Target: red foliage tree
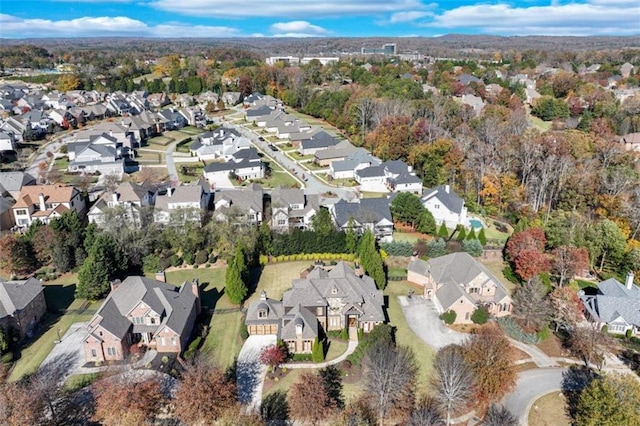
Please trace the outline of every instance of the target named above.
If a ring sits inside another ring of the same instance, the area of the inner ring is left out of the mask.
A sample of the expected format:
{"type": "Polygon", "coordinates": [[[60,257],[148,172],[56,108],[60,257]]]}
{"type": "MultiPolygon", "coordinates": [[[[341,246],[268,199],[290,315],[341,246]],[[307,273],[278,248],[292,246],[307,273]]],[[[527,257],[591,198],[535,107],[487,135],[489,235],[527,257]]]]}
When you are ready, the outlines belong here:
{"type": "Polygon", "coordinates": [[[544,272],[549,272],[551,266],[548,255],[540,251],[533,249],[527,249],[520,252],[520,253],[514,262],[516,274],[523,280],[527,280],[544,272]]]}
{"type": "Polygon", "coordinates": [[[552,270],[558,277],[558,285],[561,287],[566,279],[570,279],[575,275],[583,271],[589,267],[589,256],[587,250],[581,247],[564,246],[560,246],[552,251],[552,259],[551,264],[552,270]]]}
{"type": "Polygon", "coordinates": [[[366,146],[373,149],[375,155],[384,160],[393,160],[406,157],[412,143],[409,139],[411,134],[410,130],[411,118],[408,116],[387,116],[382,119],[380,123],[374,130],[366,136],[365,141],[366,146]]]}
{"type": "Polygon", "coordinates": [[[531,227],[515,233],[510,237],[506,247],[506,253],[511,260],[515,260],[517,258],[521,251],[534,249],[543,252],[547,241],[543,230],[538,227],[531,227]]]}
{"type": "Polygon", "coordinates": [[[260,362],[270,367],[272,371],[278,366],[284,362],[287,355],[285,349],[278,345],[271,345],[264,348],[261,353],[259,358],[260,362]]]}
{"type": "Polygon", "coordinates": [[[292,386],[288,399],[289,406],[292,417],[296,420],[310,423],[314,425],[326,420],[336,409],[335,401],[330,398],[326,388],[322,379],[319,375],[311,373],[303,373],[300,377],[297,383],[292,386]]]}
{"type": "Polygon", "coordinates": [[[557,287],[549,296],[551,307],[551,319],[556,325],[556,332],[561,328],[572,328],[577,324],[583,320],[584,305],[576,292],[567,287],[557,287]]]}

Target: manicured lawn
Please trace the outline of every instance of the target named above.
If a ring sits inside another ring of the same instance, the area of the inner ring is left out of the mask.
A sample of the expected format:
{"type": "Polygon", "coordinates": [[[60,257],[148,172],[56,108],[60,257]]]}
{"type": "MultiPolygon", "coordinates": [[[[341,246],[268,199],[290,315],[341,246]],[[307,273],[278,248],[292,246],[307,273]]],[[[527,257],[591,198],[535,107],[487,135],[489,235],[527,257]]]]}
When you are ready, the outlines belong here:
{"type": "Polygon", "coordinates": [[[362,197],[365,198],[383,198],[387,196],[387,193],[381,192],[362,192],[362,197]]]}
{"type": "Polygon", "coordinates": [[[101,373],[89,373],[85,374],[81,374],[73,375],[68,378],[67,379],[64,384],[65,389],[72,391],[78,390],[88,386],[101,377],[101,373]]]}
{"type": "Polygon", "coordinates": [[[26,374],[35,372],[52,350],[57,340],[64,335],[73,323],[86,321],[90,320],[100,306],[101,302],[92,303],[88,308],[81,313],[77,311],[85,301],[80,299],[74,300],[75,285],[77,274],[67,274],[59,279],[45,283],[45,297],[49,311],[41,326],[41,333],[31,341],[27,341],[20,352],[19,358],[14,364],[9,376],[10,380],[17,380],[26,374]]]}
{"type": "Polygon", "coordinates": [[[190,135],[198,135],[204,133],[204,130],[196,127],[191,126],[187,126],[183,128],[179,131],[190,135]]]}
{"type": "Polygon", "coordinates": [[[172,143],[174,139],[166,136],[160,135],[162,136],[157,136],[147,140],[146,148],[152,149],[165,150],[168,145],[172,143]]]}
{"type": "Polygon", "coordinates": [[[284,171],[272,171],[270,178],[262,180],[264,182],[263,186],[269,188],[275,188],[279,186],[290,187],[297,185],[300,183],[295,179],[288,173],[284,171]]]}
{"type": "Polygon", "coordinates": [[[393,241],[405,241],[413,244],[414,243],[421,239],[426,240],[434,238],[428,235],[415,232],[402,232],[394,231],[393,236],[393,241]]]}
{"type": "Polygon", "coordinates": [[[196,181],[203,176],[203,172],[204,166],[201,162],[194,163],[188,162],[190,163],[177,163],[176,167],[178,174],[179,180],[184,183],[188,183],[196,181]],[[187,172],[191,174],[184,174],[182,168],[183,164],[187,168],[187,172]]]}
{"type": "Polygon", "coordinates": [[[141,163],[145,163],[164,164],[165,162],[165,153],[161,152],[138,149],[136,152],[135,160],[141,163]]]}
{"type": "Polygon", "coordinates": [[[338,358],[341,355],[347,350],[348,342],[343,340],[337,339],[329,339],[329,347],[325,356],[325,360],[328,361],[338,358]]]}
{"type": "Polygon", "coordinates": [[[266,291],[268,297],[277,300],[281,300],[283,293],[291,287],[292,280],[300,278],[300,272],[305,268],[311,265],[313,261],[308,260],[306,261],[297,261],[269,264],[264,267],[259,278],[258,284],[256,289],[245,304],[246,306],[253,301],[259,299],[262,290],[266,291]]]}
{"type": "Polygon", "coordinates": [[[310,160],[314,158],[314,156],[312,155],[300,155],[297,151],[293,150],[288,152],[288,155],[297,161],[306,160],[310,160]]]}
{"type": "Polygon", "coordinates": [[[242,346],[242,342],[239,335],[241,327],[244,321],[244,314],[238,310],[234,312],[223,312],[225,313],[214,312],[210,324],[209,333],[201,349],[210,359],[222,368],[226,368],[232,365],[240,352],[242,346]]]}
{"type": "Polygon", "coordinates": [[[515,284],[510,281],[506,279],[502,271],[508,265],[501,259],[492,261],[482,262],[500,281],[508,291],[512,292],[516,288],[516,284],[515,284]]]}
{"type": "Polygon", "coordinates": [[[56,159],[54,163],[54,168],[65,171],[68,169],[69,161],[68,157],[65,157],[67,156],[56,159]]]}
{"type": "Polygon", "coordinates": [[[197,277],[201,286],[202,306],[211,309],[226,309],[235,307],[223,293],[225,284],[224,280],[226,268],[205,268],[201,266],[197,269],[190,268],[177,270],[166,273],[167,281],[172,284],[179,285],[186,281],[190,281],[197,277]]]}
{"type": "Polygon", "coordinates": [[[552,127],[552,122],[548,122],[544,121],[539,118],[529,114],[528,116],[529,120],[534,126],[534,127],[543,132],[548,130],[552,127]]]}
{"type": "Polygon", "coordinates": [[[532,426],[567,426],[571,425],[571,421],[566,412],[566,400],[562,392],[555,391],[539,398],[532,404],[528,417],[528,424],[532,426]]]}
{"type": "Polygon", "coordinates": [[[433,369],[433,361],[435,352],[411,331],[407,323],[398,300],[397,296],[402,295],[407,295],[409,288],[415,288],[411,286],[406,282],[401,281],[397,282],[390,282],[384,292],[388,299],[388,306],[387,310],[389,319],[391,325],[396,328],[396,340],[398,345],[410,347],[413,351],[420,369],[418,376],[418,386],[422,389],[427,389],[429,385],[433,369]]]}

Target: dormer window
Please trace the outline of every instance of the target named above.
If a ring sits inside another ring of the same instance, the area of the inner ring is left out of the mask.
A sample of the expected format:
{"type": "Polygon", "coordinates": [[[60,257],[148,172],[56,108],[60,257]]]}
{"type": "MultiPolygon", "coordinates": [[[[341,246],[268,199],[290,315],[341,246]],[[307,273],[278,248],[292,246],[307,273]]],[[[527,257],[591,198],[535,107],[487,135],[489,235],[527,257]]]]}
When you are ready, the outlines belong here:
{"type": "Polygon", "coordinates": [[[268,314],[267,310],[259,310],[258,313],[258,318],[267,318],[268,314]]]}

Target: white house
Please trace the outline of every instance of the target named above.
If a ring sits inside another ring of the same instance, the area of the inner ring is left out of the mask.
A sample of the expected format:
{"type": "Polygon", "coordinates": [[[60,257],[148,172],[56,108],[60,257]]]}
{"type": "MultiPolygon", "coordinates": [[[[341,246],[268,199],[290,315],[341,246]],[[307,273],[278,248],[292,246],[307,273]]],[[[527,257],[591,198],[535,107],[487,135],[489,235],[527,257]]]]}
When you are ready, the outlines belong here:
{"type": "Polygon", "coordinates": [[[226,162],[214,162],[207,165],[203,171],[205,178],[211,183],[217,182],[219,177],[227,177],[232,173],[242,180],[251,179],[259,179],[264,178],[264,165],[255,148],[250,148],[238,151],[229,156],[225,157],[226,162]]]}
{"type": "Polygon", "coordinates": [[[188,222],[201,223],[202,216],[208,207],[210,195],[207,184],[200,180],[199,184],[178,186],[173,188],[168,188],[166,194],[157,196],[156,199],[154,213],[154,222],[165,225],[172,223],[179,226],[188,222]]]}
{"type": "Polygon", "coordinates": [[[313,217],[319,210],[319,199],[317,194],[305,194],[303,189],[277,187],[271,192],[271,207],[272,211],[271,220],[271,228],[280,231],[284,231],[293,228],[307,229],[311,227],[311,221],[313,217]]]}
{"type": "Polygon", "coordinates": [[[468,226],[467,211],[464,200],[455,193],[449,185],[442,185],[432,189],[425,189],[421,199],[425,208],[432,213],[437,224],[445,223],[447,228],[454,229],[458,225],[468,226]]]}

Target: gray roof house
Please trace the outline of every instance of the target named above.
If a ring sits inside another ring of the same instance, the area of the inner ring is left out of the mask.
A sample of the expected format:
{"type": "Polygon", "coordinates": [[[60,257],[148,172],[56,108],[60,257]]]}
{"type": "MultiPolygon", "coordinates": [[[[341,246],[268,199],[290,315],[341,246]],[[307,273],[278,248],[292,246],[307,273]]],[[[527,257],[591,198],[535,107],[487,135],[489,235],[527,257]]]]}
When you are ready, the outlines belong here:
{"type": "Polygon", "coordinates": [[[452,310],[456,312],[456,323],[471,323],[471,316],[478,306],[484,306],[490,314],[498,317],[508,315],[512,308],[512,301],[507,290],[498,279],[481,263],[465,252],[458,252],[430,259],[426,261],[413,257],[408,266],[407,280],[420,285],[424,287],[424,297],[429,300],[433,300],[439,312],[452,310]]]}
{"type": "Polygon", "coordinates": [[[464,200],[454,192],[450,185],[441,185],[433,189],[425,189],[421,198],[422,202],[426,209],[432,213],[437,224],[445,223],[446,227],[453,230],[459,224],[463,226],[468,227],[467,209],[464,200]]]}
{"type": "Polygon", "coordinates": [[[382,163],[377,157],[371,155],[365,148],[357,148],[344,159],[331,162],[329,169],[329,174],[335,179],[354,179],[356,171],[370,166],[376,166],[382,163]]]}
{"type": "Polygon", "coordinates": [[[113,191],[107,191],[102,196],[91,208],[87,216],[90,223],[95,223],[100,227],[108,220],[115,220],[123,226],[131,226],[135,228],[139,228],[146,225],[150,220],[151,207],[155,204],[157,193],[157,189],[147,184],[139,184],[128,182],[123,182],[113,191]]]}
{"type": "Polygon", "coordinates": [[[196,317],[200,311],[199,281],[186,282],[178,286],[139,276],[130,276],[121,282],[117,281],[113,283],[111,292],[88,325],[88,333],[83,342],[84,349],[87,362],[98,362],[122,360],[128,355],[130,346],[136,344],[147,346],[161,352],[179,353],[184,350],[191,334],[196,317]]]}
{"type": "Polygon", "coordinates": [[[21,337],[30,335],[36,325],[42,318],[46,312],[46,304],[44,296],[44,287],[41,281],[34,278],[30,278],[26,280],[6,281],[0,279],[0,327],[5,333],[15,329],[21,337]]]}
{"type": "Polygon", "coordinates": [[[271,195],[271,207],[272,211],[271,218],[271,229],[280,231],[284,231],[293,228],[308,229],[311,225],[311,221],[313,217],[318,211],[320,207],[319,202],[319,198],[317,194],[305,194],[304,189],[287,188],[279,187],[272,190],[271,195]]]}
{"type": "Polygon", "coordinates": [[[627,276],[624,285],[614,278],[611,278],[599,283],[595,294],[586,294],[584,290],[580,291],[579,295],[585,307],[586,316],[600,327],[607,325],[608,332],[618,334],[624,334],[630,329],[635,336],[640,335],[640,287],[634,284],[634,274],[630,272],[627,276]]]}
{"type": "Polygon", "coordinates": [[[240,133],[234,129],[225,127],[221,127],[215,130],[206,132],[198,136],[194,142],[189,147],[191,154],[198,157],[201,160],[209,160],[226,157],[232,155],[241,150],[250,148],[251,144],[248,139],[240,135],[240,133]]]}
{"type": "Polygon", "coordinates": [[[331,206],[330,211],[335,222],[338,228],[344,230],[350,226],[350,219],[353,219],[353,226],[357,232],[361,233],[368,229],[372,231],[377,239],[390,239],[394,229],[392,216],[390,210],[388,198],[364,198],[354,203],[350,203],[344,200],[341,200],[331,206]]]}
{"type": "Polygon", "coordinates": [[[21,190],[23,186],[34,185],[36,182],[35,178],[31,175],[27,173],[18,171],[12,172],[2,171],[0,174],[0,196],[6,192],[13,198],[16,199],[19,197],[21,190]]]}
{"type": "Polygon", "coordinates": [[[315,162],[322,166],[329,166],[335,161],[345,160],[348,156],[352,154],[359,149],[346,140],[344,140],[331,147],[322,150],[318,150],[314,155],[314,162],[315,162]]]}
{"type": "Polygon", "coordinates": [[[281,302],[266,297],[266,292],[262,293],[260,299],[250,304],[247,311],[246,324],[250,335],[276,335],[286,343],[292,353],[311,353],[315,338],[324,338],[325,331],[345,329],[361,329],[365,332],[369,332],[377,325],[386,321],[383,292],[377,288],[373,279],[365,275],[361,276],[343,261],[332,267],[316,266],[304,277],[293,281],[291,289],[285,292],[281,302]]]}
{"type": "Polygon", "coordinates": [[[220,190],[214,193],[214,210],[213,219],[220,221],[229,221],[234,224],[239,225],[251,224],[252,225],[260,225],[264,216],[264,189],[258,184],[254,183],[245,188],[228,190],[220,190]]]}
{"type": "Polygon", "coordinates": [[[302,155],[314,155],[316,152],[333,147],[339,143],[338,139],[333,136],[325,131],[321,130],[313,135],[311,138],[302,140],[299,147],[298,152],[302,155]]]}
{"type": "Polygon", "coordinates": [[[167,188],[166,193],[156,197],[154,209],[154,222],[166,225],[170,223],[175,226],[181,226],[188,222],[201,224],[202,219],[204,214],[208,208],[210,197],[210,193],[209,186],[202,177],[196,184],[173,187],[167,188]]]}

